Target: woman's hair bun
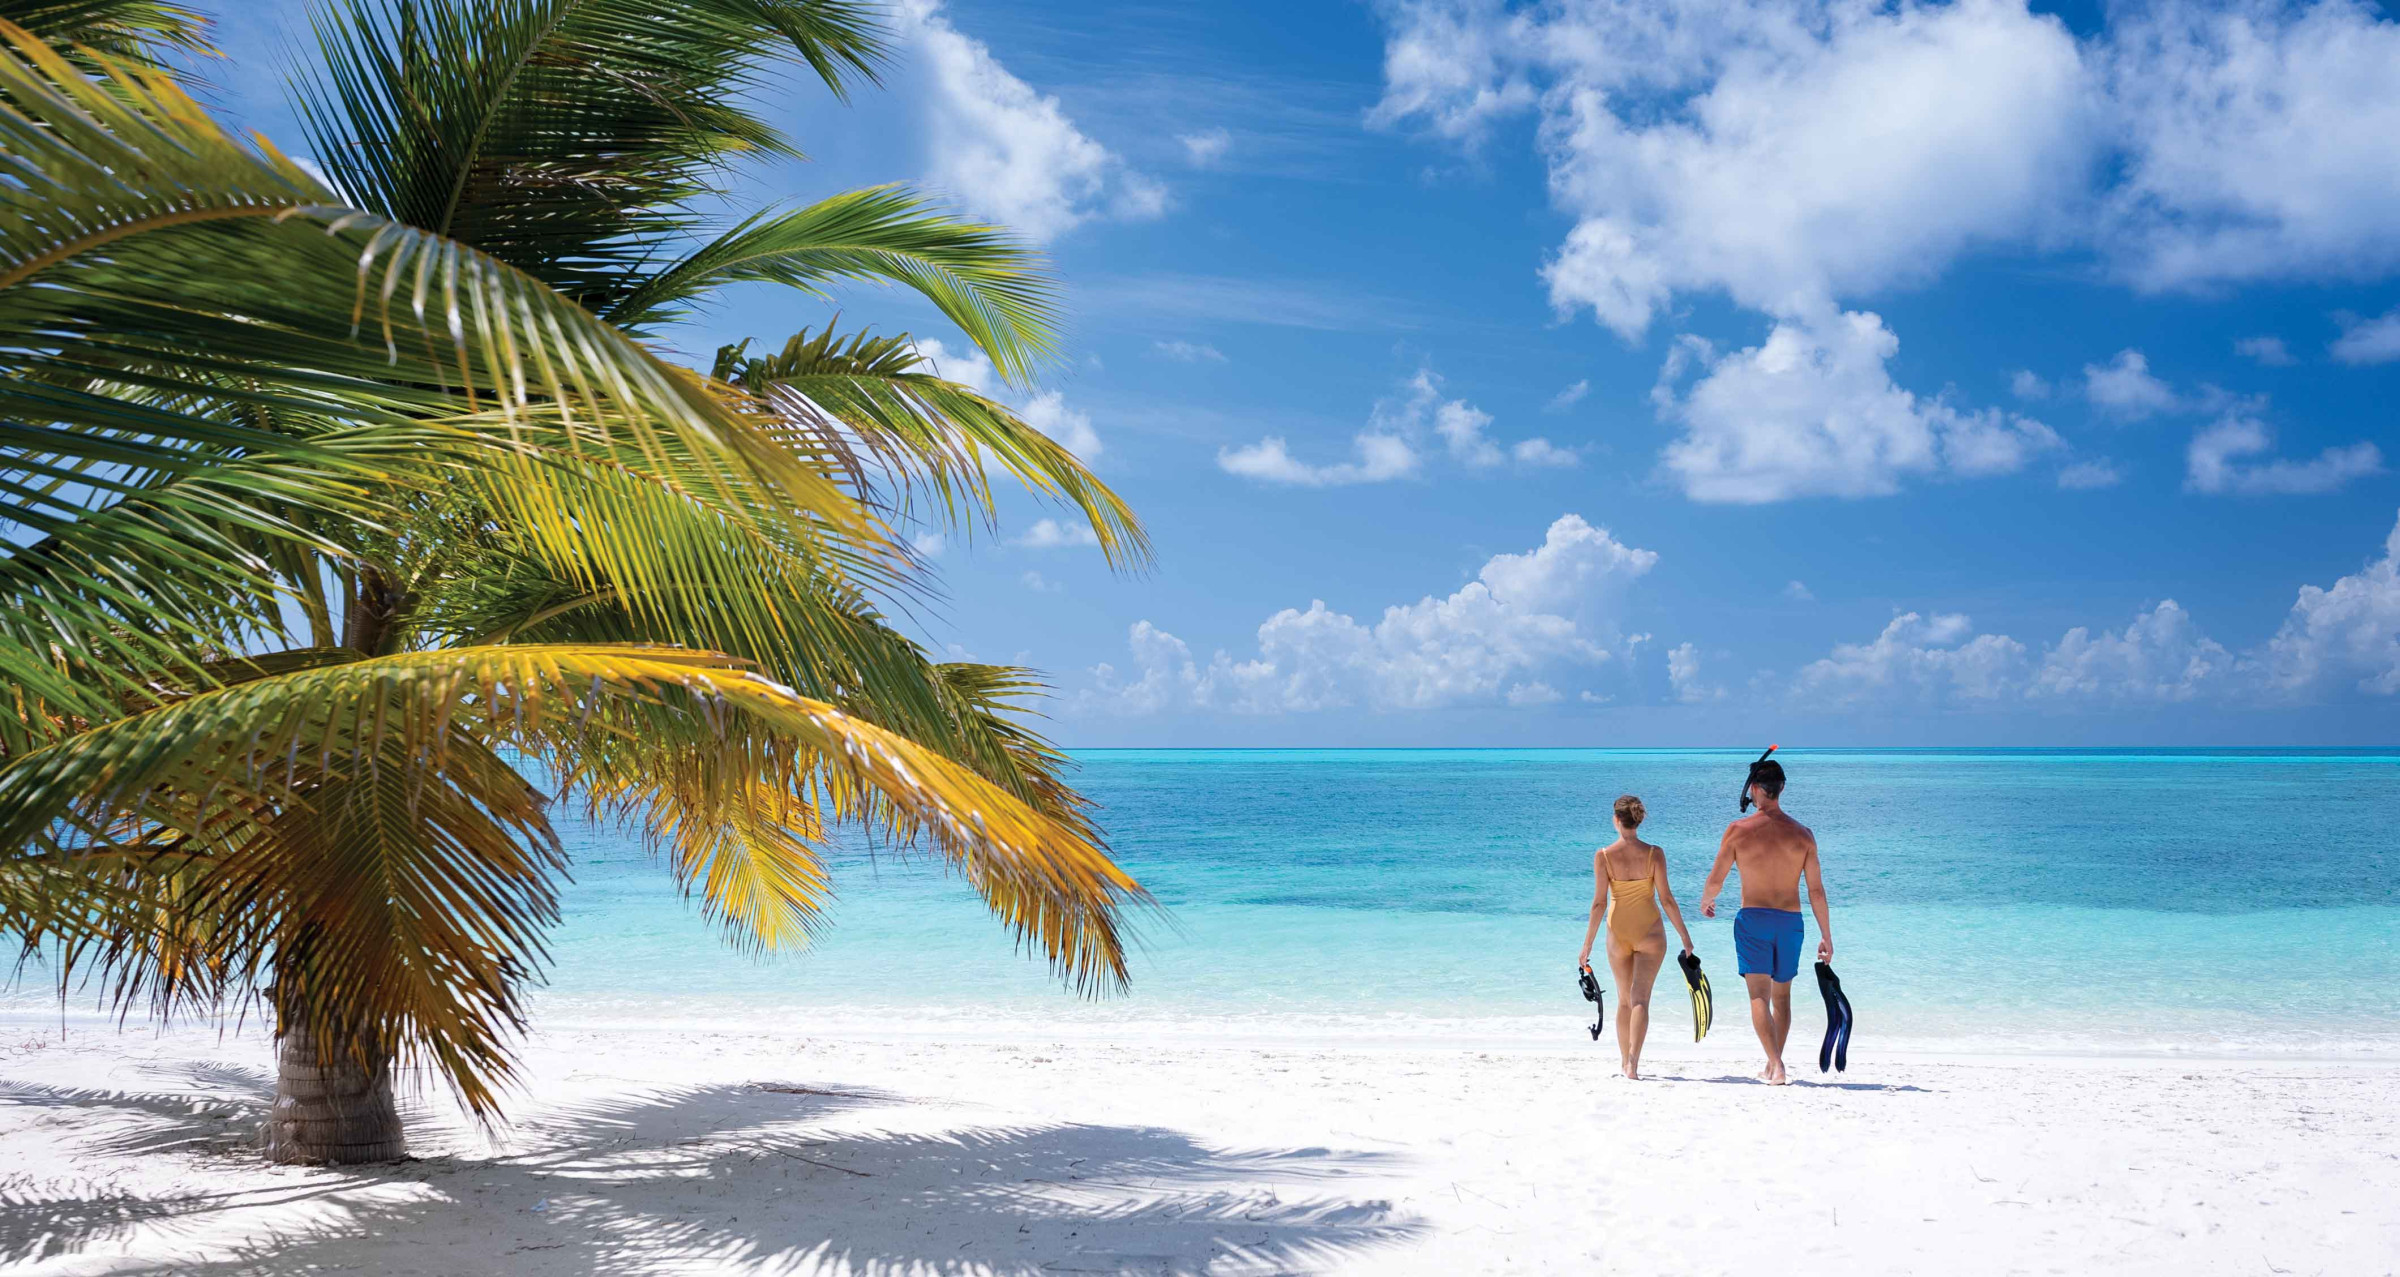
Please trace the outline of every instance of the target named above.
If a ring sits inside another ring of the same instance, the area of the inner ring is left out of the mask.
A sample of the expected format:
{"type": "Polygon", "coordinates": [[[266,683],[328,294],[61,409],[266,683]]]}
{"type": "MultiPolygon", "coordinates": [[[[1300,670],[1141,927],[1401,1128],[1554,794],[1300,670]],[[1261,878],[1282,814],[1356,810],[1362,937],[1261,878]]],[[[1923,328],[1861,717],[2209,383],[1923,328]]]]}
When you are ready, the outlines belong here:
{"type": "Polygon", "coordinates": [[[1641,824],[1646,815],[1645,807],[1638,797],[1631,795],[1622,795],[1615,801],[1613,809],[1615,817],[1629,829],[1636,828],[1641,824]]]}

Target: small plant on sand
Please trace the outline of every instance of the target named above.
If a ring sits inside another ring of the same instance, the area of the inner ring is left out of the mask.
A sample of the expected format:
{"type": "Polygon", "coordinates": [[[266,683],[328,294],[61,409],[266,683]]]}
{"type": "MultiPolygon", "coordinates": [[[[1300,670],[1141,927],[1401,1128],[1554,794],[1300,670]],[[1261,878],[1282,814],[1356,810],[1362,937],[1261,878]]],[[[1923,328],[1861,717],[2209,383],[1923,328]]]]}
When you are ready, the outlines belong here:
{"type": "Polygon", "coordinates": [[[646,830],[686,891],[741,945],[803,942],[829,896],[819,849],[833,827],[863,827],[947,859],[1018,934],[1079,988],[1122,983],[1121,911],[1142,893],[1109,858],[1053,751],[1021,721],[1026,671],[932,661],[878,610],[931,584],[897,528],[904,519],[988,523],[995,470],[1080,510],[1113,563],[1140,564],[1148,548],[1132,514],[1067,451],[995,403],[933,374],[907,339],[803,332],[764,357],[727,349],[707,376],[662,360],[649,342],[725,286],[765,282],[810,297],[839,281],[889,282],[922,293],[1008,375],[1025,379],[1053,350],[1051,303],[1037,259],[1015,240],[886,187],[712,223],[731,161],[792,151],[743,101],[778,69],[800,68],[837,94],[872,78],[883,52],[871,9],[848,0],[342,0],[312,14],[320,61],[295,82],[310,165],[227,132],[184,92],[162,49],[197,44],[201,24],[169,4],[0,4],[0,226],[0,686],[0,922],[66,984],[161,1019],[263,999],[281,1055],[268,1147],[279,1159],[344,1162],[400,1155],[393,1070],[426,1066],[478,1114],[495,1114],[565,861],[547,816],[555,794],[646,830]]]}

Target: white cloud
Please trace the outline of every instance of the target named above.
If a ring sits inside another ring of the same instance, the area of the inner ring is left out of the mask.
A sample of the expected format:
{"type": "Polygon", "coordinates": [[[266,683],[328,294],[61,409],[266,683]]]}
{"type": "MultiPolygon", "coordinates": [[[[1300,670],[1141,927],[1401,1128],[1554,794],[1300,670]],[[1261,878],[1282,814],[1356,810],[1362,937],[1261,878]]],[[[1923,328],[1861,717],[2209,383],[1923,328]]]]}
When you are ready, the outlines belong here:
{"type": "Polygon", "coordinates": [[[2386,696],[2400,691],[2400,521],[2383,542],[2383,555],[2355,574],[2339,578],[2330,589],[2304,585],[2285,622],[2265,648],[2262,663],[2272,688],[2292,696],[2323,688],[2353,689],[2386,696]]]}
{"type": "Polygon", "coordinates": [[[1264,481],[1299,486],[1333,486],[1394,480],[1415,475],[1423,458],[1422,448],[1436,443],[1456,462],[1471,469],[1492,469],[1510,461],[1529,467],[1562,467],[1580,464],[1579,455],[1537,436],[1504,446],[1486,433],[1494,418],[1461,398],[1443,398],[1441,376],[1423,367],[1403,385],[1405,394],[1376,403],[1367,426],[1353,440],[1355,460],[1329,465],[1315,465],[1295,459],[1283,437],[1270,436],[1257,443],[1219,451],[1219,466],[1228,472],[1264,481]]]}
{"type": "Polygon", "coordinates": [[[2103,6],[2103,28],[2079,41],[2058,18],[2007,0],[1882,4],[1843,0],[1553,0],[1511,7],[1502,0],[1399,0],[1388,6],[1384,96],[1370,119],[1384,125],[1414,124],[1472,147],[1506,116],[1531,113],[1554,204],[1576,220],[1541,273],[1560,311],[1584,312],[1631,341],[1686,294],[1719,293],[1778,322],[1818,328],[1845,299],[1932,280],[1961,255],[1987,247],[2094,255],[2137,289],[2189,289],[2254,279],[2372,278],[2400,267],[2400,78],[2400,27],[2360,0],[2103,6]]]}
{"type": "Polygon", "coordinates": [[[2354,365],[2380,364],[2400,360],[2400,307],[2379,317],[2345,323],[2343,335],[2329,346],[2329,352],[2337,361],[2354,365]]]}
{"type": "Polygon", "coordinates": [[[2073,627],[2048,651],[2032,676],[2027,695],[2034,698],[2071,698],[2083,704],[2106,702],[2185,702],[2225,678],[2234,665],[2227,649],[2198,632],[2187,613],[2171,598],[2140,614],[2123,631],[2105,631],[2094,637],[2086,627],[2073,627]]]}
{"type": "Polygon", "coordinates": [[[2012,374],[2010,382],[2011,393],[2017,398],[2029,400],[2046,400],[2054,391],[2047,381],[2031,371],[2021,369],[2012,374]]]}
{"type": "Polygon", "coordinates": [[[1669,650],[1667,654],[1670,687],[1677,701],[1692,704],[1724,699],[1727,694],[1724,688],[1703,682],[1701,675],[1702,659],[1695,644],[1687,641],[1669,650]]]}
{"type": "Polygon", "coordinates": [[[2262,463],[2242,460],[2272,451],[2273,434],[2262,422],[2246,416],[2228,416],[2196,433],[2188,449],[2186,490],[2200,493],[2249,495],[2308,494],[2332,491],[2359,477],[2382,471],[2381,455],[2374,443],[2364,441],[2345,447],[2328,447],[2314,460],[2299,463],[2277,457],[2262,463]]]}
{"type": "Polygon", "coordinates": [[[1576,451],[1559,447],[1540,437],[1533,437],[1518,442],[1509,448],[1510,458],[1519,465],[1533,467],[1567,468],[1581,465],[1581,457],[1576,451]]]}
{"type": "Polygon", "coordinates": [[[1607,663],[1623,592],[1658,561],[1655,552],[1627,547],[1574,514],[1554,521],[1540,546],[1523,554],[1501,554],[1487,561],[1474,580],[1450,595],[1390,607],[1370,626],[1314,600],[1306,610],[1285,609],[1259,625],[1257,657],[1238,661],[1221,651],[1203,666],[1186,644],[1143,621],[1128,635],[1141,676],[1128,682],[1112,667],[1096,668],[1093,701],[1140,713],[1176,705],[1264,714],[1356,707],[1395,711],[1497,701],[1521,705],[1564,699],[1551,683],[1528,675],[1607,663]]]}
{"type": "Polygon", "coordinates": [[[2233,345],[2236,353],[2267,367],[2283,367],[2293,365],[2296,361],[2281,337],[2270,335],[2259,335],[2235,340],[2233,345]]]}
{"type": "Polygon", "coordinates": [[[1582,400],[1590,391],[1590,383],[1588,379],[1580,379],[1562,389],[1547,402],[1544,410],[1552,412],[1563,412],[1582,400]]]}
{"type": "Polygon", "coordinates": [[[1037,571],[1028,570],[1021,575],[1021,583],[1030,590],[1042,593],[1054,593],[1063,592],[1064,585],[1049,580],[1037,571]]]}
{"type": "Polygon", "coordinates": [[[1970,244],[2017,238],[2046,211],[2069,205],[2088,163],[2092,115],[2075,41],[2058,21],[1999,4],[1900,7],[1638,3],[1625,0],[1571,0],[1512,13],[1484,4],[1417,3],[1400,8],[1386,50],[1386,95],[1374,118],[1389,123],[1420,119],[1447,136],[1471,138],[1504,112],[1538,103],[1555,201],[1580,220],[1543,273],[1561,310],[1584,309],[1632,340],[1675,292],[1724,289],[1740,304],[1781,316],[1851,293],[1922,279],[1970,244]]]}
{"type": "Polygon", "coordinates": [[[1790,693],[1797,701],[1833,707],[1904,703],[1936,706],[1958,702],[1989,703],[2007,696],[2021,684],[2026,663],[2026,647],[2005,635],[1975,634],[1969,618],[1960,613],[1926,617],[1912,611],[1895,617],[1871,643],[1837,645],[1829,656],[1804,667],[1793,680],[1790,693]]]}
{"type": "Polygon", "coordinates": [[[2092,403],[2109,413],[2130,420],[2139,420],[2157,413],[2177,411],[2183,403],[2169,386],[2149,372],[2146,357],[2137,349],[2122,350],[2108,365],[2084,365],[2085,395],[2092,403]]]}
{"type": "Polygon", "coordinates": [[[946,547],[946,539],[943,533],[936,531],[927,531],[915,534],[910,538],[912,547],[920,555],[927,558],[938,557],[946,547]]]}
{"type": "Polygon", "coordinates": [[[1185,149],[1188,160],[1193,166],[1203,168],[1212,167],[1222,160],[1232,146],[1232,134],[1224,127],[1214,127],[1193,133],[1179,134],[1177,139],[1185,149]]]}
{"type": "Polygon", "coordinates": [[[1312,465],[1293,458],[1283,437],[1269,436],[1253,444],[1219,451],[1217,464],[1228,473],[1269,483],[1313,487],[1340,486],[1396,480],[1416,473],[1419,461],[1416,451],[1406,440],[1370,430],[1360,432],[1353,441],[1356,460],[1330,465],[1312,465]]]}
{"type": "Polygon", "coordinates": [[[1097,536],[1090,527],[1082,523],[1062,523],[1058,520],[1045,517],[1032,524],[1025,533],[1016,538],[1013,543],[1022,547],[1040,549],[1083,547],[1094,547],[1099,544],[1097,536]]]}
{"type": "Polygon", "coordinates": [[[2035,660],[2023,644],[2003,634],[1977,634],[1965,616],[1902,614],[1871,643],[1840,645],[1792,679],[1788,694],[1798,704],[1837,708],[2028,706],[2061,709],[2206,701],[2227,705],[2289,703],[2336,696],[2400,694],[2400,521],[2396,521],[2377,558],[2326,588],[2304,584],[2278,632],[2262,645],[2237,654],[2201,632],[2188,613],[2170,598],[2140,612],[2121,630],[2070,629],[2035,660]]]}
{"type": "Polygon", "coordinates": [[[1212,345],[1177,339],[1170,341],[1155,341],[1154,348],[1164,357],[1178,362],[1191,363],[1211,362],[1216,363],[1226,362],[1226,357],[1212,345]]]}
{"type": "Polygon", "coordinates": [[[2355,0],[2284,4],[2258,0],[2129,6],[2112,11],[2108,37],[2092,46],[2096,83],[2113,104],[2119,180],[2104,196],[2099,241],[2127,279],[2145,289],[2188,288],[2243,280],[2362,277],[2400,267],[2400,150],[2390,144],[2400,127],[2400,27],[2355,0]]]}
{"type": "Polygon", "coordinates": [[[2085,460],[2067,465],[2060,470],[2057,481],[2059,488],[2074,491],[2096,490],[2115,486],[2122,481],[2123,475],[2116,463],[2107,457],[2085,460]]]}
{"type": "Polygon", "coordinates": [[[1504,698],[1508,706],[1521,708],[1555,703],[1563,699],[1563,695],[1546,683],[1536,682],[1516,684],[1509,687],[1504,698]]]}
{"type": "Polygon", "coordinates": [[[972,212],[993,219],[1026,236],[1045,241],[1097,216],[1136,220],[1161,216],[1169,203],[1164,186],[1126,166],[1121,158],[1081,131],[1054,96],[1040,94],[1004,67],[983,42],[956,30],[937,0],[902,0],[899,27],[912,44],[924,74],[924,126],[929,145],[927,178],[972,212]]]}
{"type": "Polygon", "coordinates": [[[1812,591],[1802,582],[1796,579],[1788,582],[1781,593],[1788,599],[1800,602],[1812,602],[1816,600],[1812,591]]]}
{"type": "Polygon", "coordinates": [[[1924,400],[1894,384],[1886,367],[1899,343],[1874,313],[1850,312],[1816,322],[1777,322],[1763,344],[1719,356],[1703,341],[1684,337],[1669,360],[1653,399],[1684,431],[1663,453],[1662,464],[1689,497],[1708,502],[1761,503],[1808,496],[1866,497],[1892,494],[1907,477],[1941,474],[1974,477],[2014,472],[2036,454],[2062,446],[2054,432],[2040,422],[1991,409],[1965,414],[1939,399],[1924,400]],[[1696,363],[1706,372],[1678,398],[1672,384],[1696,363]]]}

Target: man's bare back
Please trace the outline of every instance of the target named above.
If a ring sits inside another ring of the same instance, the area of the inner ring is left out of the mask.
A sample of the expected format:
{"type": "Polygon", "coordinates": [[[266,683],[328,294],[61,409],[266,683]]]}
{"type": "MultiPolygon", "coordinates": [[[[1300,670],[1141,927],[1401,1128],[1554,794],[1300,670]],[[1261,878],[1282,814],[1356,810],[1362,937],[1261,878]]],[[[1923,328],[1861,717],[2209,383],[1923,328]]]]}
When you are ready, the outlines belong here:
{"type": "MultiPolygon", "coordinates": [[[[1741,879],[1741,906],[1796,911],[1800,908],[1800,883],[1805,871],[1813,877],[1817,847],[1812,831],[1780,810],[1762,810],[1730,824],[1722,840],[1720,862],[1728,856],[1741,879]]],[[[1710,883],[1721,883],[1721,876],[1712,873],[1710,883]]]]}

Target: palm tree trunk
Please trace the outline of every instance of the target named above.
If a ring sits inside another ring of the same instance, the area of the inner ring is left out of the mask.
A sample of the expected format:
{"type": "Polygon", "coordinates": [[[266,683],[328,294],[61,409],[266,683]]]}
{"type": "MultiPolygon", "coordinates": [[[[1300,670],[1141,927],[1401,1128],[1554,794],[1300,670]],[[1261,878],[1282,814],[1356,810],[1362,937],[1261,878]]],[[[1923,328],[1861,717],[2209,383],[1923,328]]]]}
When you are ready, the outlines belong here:
{"type": "Polygon", "coordinates": [[[289,1025],[281,1035],[276,1095],[263,1132],[267,1156],[275,1162],[340,1165],[397,1160],[405,1156],[405,1135],[394,1099],[391,1062],[387,1057],[367,1066],[341,1050],[320,1051],[312,1033],[298,1025],[289,1025]]]}

